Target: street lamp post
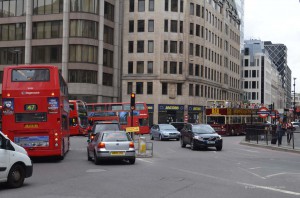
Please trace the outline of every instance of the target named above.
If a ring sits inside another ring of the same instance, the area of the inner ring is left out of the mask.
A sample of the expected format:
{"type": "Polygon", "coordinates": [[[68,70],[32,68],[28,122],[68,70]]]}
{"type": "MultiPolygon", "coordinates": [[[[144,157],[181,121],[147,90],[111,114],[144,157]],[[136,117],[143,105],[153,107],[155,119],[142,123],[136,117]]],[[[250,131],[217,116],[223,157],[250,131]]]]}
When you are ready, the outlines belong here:
{"type": "Polygon", "coordinates": [[[296,115],[296,108],[295,95],[295,82],[296,78],[294,76],[293,80],[294,78],[294,85],[293,83],[294,89],[294,103],[293,101],[294,105],[293,108],[294,112],[293,110],[294,117],[294,121],[295,121],[296,115]]]}

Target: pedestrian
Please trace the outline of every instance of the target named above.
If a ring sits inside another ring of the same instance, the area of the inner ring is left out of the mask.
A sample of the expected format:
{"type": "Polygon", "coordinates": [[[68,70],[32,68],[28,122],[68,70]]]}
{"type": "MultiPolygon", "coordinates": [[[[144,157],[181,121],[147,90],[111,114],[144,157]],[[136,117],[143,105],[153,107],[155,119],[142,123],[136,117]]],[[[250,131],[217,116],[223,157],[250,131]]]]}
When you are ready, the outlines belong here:
{"type": "Polygon", "coordinates": [[[282,143],[282,137],[284,132],[283,127],[283,123],[282,118],[279,118],[279,119],[277,123],[276,134],[277,132],[278,145],[281,145],[282,143]]]}
{"type": "Polygon", "coordinates": [[[294,128],[290,120],[287,124],[287,132],[286,130],[287,136],[287,141],[288,145],[289,145],[292,138],[294,128]]]}

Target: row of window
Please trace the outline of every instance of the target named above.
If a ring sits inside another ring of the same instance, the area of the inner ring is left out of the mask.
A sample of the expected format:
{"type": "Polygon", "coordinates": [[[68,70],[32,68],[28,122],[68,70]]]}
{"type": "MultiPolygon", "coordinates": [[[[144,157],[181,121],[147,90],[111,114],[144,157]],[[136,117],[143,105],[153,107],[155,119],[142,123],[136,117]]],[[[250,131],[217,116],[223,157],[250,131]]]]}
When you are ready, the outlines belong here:
{"type": "Polygon", "coordinates": [[[129,12],[134,12],[135,10],[136,5],[137,7],[138,12],[144,12],[146,8],[147,5],[148,7],[148,9],[147,10],[151,12],[152,11],[154,11],[155,7],[154,0],[148,0],[148,4],[146,4],[145,0],[138,0],[138,1],[133,0],[129,0],[129,12]],[[137,1],[137,5],[136,4],[137,1]]]}
{"type": "Polygon", "coordinates": [[[244,59],[243,63],[242,61],[243,65],[244,66],[246,67],[251,66],[255,66],[259,67],[260,65],[260,59],[254,59],[254,60],[252,63],[251,61],[249,65],[249,59],[244,59]]]}
{"type": "Polygon", "coordinates": [[[258,100],[259,98],[259,92],[245,92],[244,95],[244,100],[258,100]]]}
{"type": "MultiPolygon", "coordinates": [[[[98,82],[98,73],[97,71],[85,70],[79,70],[69,69],[68,72],[68,82],[71,83],[82,83],[97,84],[98,82]]],[[[106,86],[113,86],[113,74],[105,73],[105,72],[102,74],[103,80],[102,84],[106,86]]]]}
{"type": "Polygon", "coordinates": [[[244,70],[242,74],[242,77],[245,78],[254,78],[259,77],[259,70],[244,70]]]}
{"type": "Polygon", "coordinates": [[[259,89],[259,81],[243,81],[242,85],[242,89],[259,89]]]}
{"type": "Polygon", "coordinates": [[[0,41],[5,41],[20,40],[24,40],[25,38],[26,27],[25,23],[18,23],[14,24],[1,24],[0,27],[0,41]]]}
{"type": "MultiPolygon", "coordinates": [[[[210,99],[219,99],[223,98],[222,94],[222,90],[217,88],[208,86],[201,84],[189,84],[188,91],[187,95],[191,96],[195,96],[204,97],[210,99]]],[[[131,94],[133,91],[133,87],[135,83],[135,93],[138,94],[144,94],[144,84],[146,85],[146,92],[145,92],[148,96],[153,94],[153,82],[127,82],[127,94],[131,94]]],[[[163,95],[168,95],[169,91],[170,91],[169,84],[166,82],[162,82],[160,88],[162,96],[163,95]]],[[[179,96],[183,95],[184,88],[182,83],[177,83],[176,86],[176,95],[179,96]]],[[[228,98],[237,100],[239,98],[239,94],[235,93],[230,93],[229,97],[228,98]]]]}
{"type": "MultiPolygon", "coordinates": [[[[62,13],[63,11],[64,0],[32,0],[33,15],[38,15],[55,14],[62,13]]],[[[21,16],[25,15],[26,11],[26,6],[27,0],[2,0],[0,3],[0,17],[10,17],[21,16]]],[[[99,0],[70,0],[70,12],[83,12],[95,14],[99,14],[99,0]]],[[[111,21],[114,21],[114,5],[113,5],[105,1],[104,6],[104,18],[111,21]]]]}

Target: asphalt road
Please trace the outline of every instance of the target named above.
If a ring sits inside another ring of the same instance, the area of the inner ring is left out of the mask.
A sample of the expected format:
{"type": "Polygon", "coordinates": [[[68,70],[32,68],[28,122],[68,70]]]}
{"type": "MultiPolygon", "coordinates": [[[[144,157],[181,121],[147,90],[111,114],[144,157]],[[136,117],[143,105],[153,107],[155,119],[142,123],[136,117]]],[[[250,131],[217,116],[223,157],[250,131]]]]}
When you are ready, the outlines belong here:
{"type": "Polygon", "coordinates": [[[34,162],[34,169],[33,176],[25,180],[24,186],[18,189],[7,189],[4,185],[0,185],[0,198],[34,198],[38,197],[45,198],[141,198],[180,198],[187,197],[192,198],[197,197],[210,198],[245,198],[262,197],[267,198],[300,197],[300,154],[244,146],[239,143],[243,136],[237,137],[223,137],[224,143],[223,150],[218,152],[214,149],[194,151],[180,147],[179,141],[154,141],[154,156],[150,158],[139,158],[134,166],[124,162],[109,162],[97,166],[87,160],[86,153],[86,137],[71,137],[71,149],[62,162],[38,160],[34,162]]]}

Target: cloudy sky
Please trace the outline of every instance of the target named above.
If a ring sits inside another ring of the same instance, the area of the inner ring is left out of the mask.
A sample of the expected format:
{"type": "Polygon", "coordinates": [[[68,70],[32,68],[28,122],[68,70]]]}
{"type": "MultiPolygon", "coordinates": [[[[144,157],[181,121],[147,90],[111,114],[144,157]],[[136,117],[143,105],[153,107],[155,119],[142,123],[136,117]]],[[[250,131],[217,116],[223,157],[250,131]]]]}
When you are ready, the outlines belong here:
{"type": "Polygon", "coordinates": [[[292,71],[292,79],[296,76],[296,92],[300,93],[300,4],[299,0],[245,0],[245,28],[244,32],[245,36],[245,40],[252,39],[259,39],[263,41],[270,41],[276,44],[283,44],[287,46],[288,52],[287,50],[288,65],[292,71]]]}

